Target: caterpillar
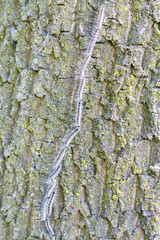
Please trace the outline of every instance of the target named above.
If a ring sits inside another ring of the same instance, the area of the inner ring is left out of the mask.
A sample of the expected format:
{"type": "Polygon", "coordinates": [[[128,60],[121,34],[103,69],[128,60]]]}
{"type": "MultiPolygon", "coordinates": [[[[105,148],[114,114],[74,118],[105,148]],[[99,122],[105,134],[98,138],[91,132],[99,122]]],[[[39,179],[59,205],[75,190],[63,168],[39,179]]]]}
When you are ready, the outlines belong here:
{"type": "Polygon", "coordinates": [[[101,30],[104,17],[105,10],[105,6],[102,6],[100,9],[98,18],[97,23],[97,29],[100,30],[101,30]]]}
{"type": "Polygon", "coordinates": [[[47,215],[50,216],[51,216],[52,212],[52,208],[55,197],[55,189],[50,196],[50,198],[48,200],[48,208],[47,215]]]}
{"type": "MultiPolygon", "coordinates": [[[[55,162],[54,170],[55,169],[60,168],[59,167],[60,165],[61,164],[66,151],[66,147],[65,144],[58,156],[55,162]]],[[[55,170],[55,171],[56,171],[57,170],[55,170]]]]}
{"type": "Polygon", "coordinates": [[[43,208],[41,217],[41,221],[45,221],[50,215],[51,217],[52,212],[52,208],[55,197],[55,190],[54,188],[52,192],[51,191],[49,197],[48,195],[46,196],[44,201],[43,204],[43,208]]]}
{"type": "Polygon", "coordinates": [[[89,63],[91,56],[89,55],[87,55],[86,58],[85,58],[81,68],[80,75],[82,78],[84,76],[85,72],[86,69],[89,63]]]}
{"type": "Polygon", "coordinates": [[[51,240],[55,240],[55,234],[50,223],[50,219],[48,218],[45,220],[45,224],[47,229],[50,235],[51,239],[51,240]]]}
{"type": "Polygon", "coordinates": [[[47,215],[48,203],[46,200],[44,200],[42,205],[41,216],[41,221],[45,221],[47,219],[47,215]]]}
{"type": "Polygon", "coordinates": [[[82,113],[82,106],[83,102],[82,102],[84,90],[86,82],[85,76],[85,72],[89,63],[99,34],[102,27],[103,19],[104,18],[105,6],[102,6],[100,9],[97,20],[97,24],[94,33],[93,33],[88,47],[85,55],[86,55],[82,64],[81,69],[79,73],[80,78],[80,82],[78,90],[76,114],[76,118],[75,123],[76,126],[67,137],[61,150],[55,160],[55,163],[53,167],[53,170],[49,177],[47,182],[48,186],[48,188],[45,194],[43,204],[42,203],[41,221],[44,221],[45,223],[46,228],[50,236],[51,240],[55,240],[56,238],[50,222],[50,218],[52,213],[52,207],[54,202],[56,191],[56,178],[59,174],[61,170],[62,166],[62,162],[65,155],[67,149],[74,138],[79,132],[81,130],[80,125],[81,125],[82,113]]]}
{"type": "Polygon", "coordinates": [[[85,78],[81,78],[83,79],[81,80],[78,92],[78,96],[77,101],[78,101],[82,100],[83,96],[83,94],[85,86],[86,81],[85,78]]]}
{"type": "Polygon", "coordinates": [[[54,170],[50,175],[47,182],[49,185],[50,186],[52,184],[54,184],[55,179],[59,174],[61,170],[62,166],[63,165],[59,165],[59,167],[56,167],[58,168],[54,170]]]}
{"type": "Polygon", "coordinates": [[[99,32],[99,30],[96,30],[95,33],[94,33],[89,45],[88,50],[88,54],[91,55],[92,55],[92,54],[95,44],[96,43],[99,32]]]}
{"type": "Polygon", "coordinates": [[[79,126],[80,126],[82,114],[82,100],[80,100],[79,102],[78,100],[77,106],[76,119],[76,125],[79,126]]]}
{"type": "Polygon", "coordinates": [[[78,127],[74,130],[73,130],[69,136],[66,141],[66,146],[68,147],[71,142],[72,142],[73,138],[77,135],[80,130],[80,128],[78,127]]]}
{"type": "Polygon", "coordinates": [[[56,186],[56,181],[54,178],[51,185],[50,183],[51,187],[47,190],[46,194],[46,198],[49,198],[54,190],[56,186]]]}

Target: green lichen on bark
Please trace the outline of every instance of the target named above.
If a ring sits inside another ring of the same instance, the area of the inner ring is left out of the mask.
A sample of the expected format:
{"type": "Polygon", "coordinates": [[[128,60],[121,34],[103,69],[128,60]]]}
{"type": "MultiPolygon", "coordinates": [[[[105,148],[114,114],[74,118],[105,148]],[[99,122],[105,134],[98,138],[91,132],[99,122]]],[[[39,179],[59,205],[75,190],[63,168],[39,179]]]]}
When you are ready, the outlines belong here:
{"type": "MultiPolygon", "coordinates": [[[[53,208],[52,224],[55,229],[57,239],[98,240],[96,239],[158,240],[160,235],[160,191],[159,187],[160,131],[160,103],[160,63],[159,59],[160,49],[160,1],[135,1],[119,0],[117,1],[107,1],[102,32],[95,47],[86,75],[87,82],[84,96],[82,129],[67,151],[58,181],[56,196],[53,208]]],[[[79,70],[85,56],[85,51],[96,23],[98,9],[103,1],[92,1],[37,0],[2,0],[0,4],[0,173],[0,240],[17,240],[49,239],[40,220],[40,212],[45,189],[45,180],[51,171],[57,153],[60,148],[63,136],[74,126],[76,104],[75,100],[79,82],[79,70]]]]}

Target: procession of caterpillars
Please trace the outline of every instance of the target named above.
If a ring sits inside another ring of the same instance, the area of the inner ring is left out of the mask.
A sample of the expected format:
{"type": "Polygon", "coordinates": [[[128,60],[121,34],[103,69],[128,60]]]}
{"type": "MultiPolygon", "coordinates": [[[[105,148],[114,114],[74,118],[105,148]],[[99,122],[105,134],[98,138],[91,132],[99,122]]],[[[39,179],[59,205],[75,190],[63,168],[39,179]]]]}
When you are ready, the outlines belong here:
{"type": "Polygon", "coordinates": [[[82,64],[82,66],[79,73],[80,77],[80,82],[78,91],[77,102],[76,114],[75,127],[68,135],[63,145],[63,146],[55,160],[55,164],[53,168],[53,170],[49,177],[47,182],[48,186],[48,188],[45,194],[42,207],[41,217],[41,221],[44,221],[45,223],[46,228],[51,238],[51,240],[55,240],[56,239],[55,234],[52,228],[50,220],[52,212],[52,208],[54,201],[56,189],[56,178],[59,174],[61,170],[62,166],[62,161],[65,155],[67,148],[78,133],[81,129],[80,127],[81,125],[82,113],[83,95],[85,87],[86,80],[85,79],[85,72],[90,61],[93,50],[99,33],[100,33],[102,26],[104,15],[105,8],[103,5],[100,9],[98,16],[97,23],[96,27],[92,35],[88,48],[86,52],[86,56],[82,64]]]}

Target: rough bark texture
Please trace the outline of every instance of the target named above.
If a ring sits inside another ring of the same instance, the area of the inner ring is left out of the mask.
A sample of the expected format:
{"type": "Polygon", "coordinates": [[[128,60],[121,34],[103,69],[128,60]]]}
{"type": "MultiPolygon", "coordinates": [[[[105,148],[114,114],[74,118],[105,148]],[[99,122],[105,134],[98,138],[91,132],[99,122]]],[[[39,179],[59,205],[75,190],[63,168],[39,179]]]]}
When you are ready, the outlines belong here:
{"type": "MultiPolygon", "coordinates": [[[[58,181],[56,198],[53,209],[53,225],[58,240],[95,240],[100,239],[147,240],[160,240],[160,187],[159,183],[160,157],[160,46],[160,1],[142,0],[119,0],[106,2],[106,8],[102,34],[99,38],[86,74],[87,82],[84,99],[82,129],[69,148],[65,157],[62,171],[58,181]]],[[[84,58],[88,43],[97,18],[97,10],[102,3],[95,0],[0,0],[0,182],[0,202],[1,206],[0,217],[0,240],[18,240],[49,239],[40,220],[41,205],[45,190],[45,180],[49,174],[63,137],[73,126],[75,119],[75,100],[79,82],[78,71],[84,58]]]]}

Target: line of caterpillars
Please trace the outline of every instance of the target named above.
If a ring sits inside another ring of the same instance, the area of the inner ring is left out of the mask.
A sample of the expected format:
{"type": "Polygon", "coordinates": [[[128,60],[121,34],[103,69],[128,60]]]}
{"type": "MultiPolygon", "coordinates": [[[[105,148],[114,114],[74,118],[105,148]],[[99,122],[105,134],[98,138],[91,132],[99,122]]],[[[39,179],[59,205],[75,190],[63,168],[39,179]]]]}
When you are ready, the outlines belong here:
{"type": "Polygon", "coordinates": [[[68,136],[63,146],[55,160],[55,164],[53,168],[53,172],[50,175],[47,182],[48,186],[48,188],[45,194],[42,207],[41,217],[41,221],[44,221],[45,223],[46,228],[50,236],[51,240],[55,240],[56,239],[50,220],[52,212],[52,208],[55,196],[56,188],[56,178],[59,174],[61,170],[62,166],[62,161],[65,155],[67,147],[69,146],[73,139],[78,133],[81,130],[80,125],[81,125],[82,113],[83,95],[86,82],[85,76],[85,72],[90,61],[93,50],[99,33],[100,33],[102,26],[104,15],[104,13],[105,9],[103,5],[100,9],[97,21],[97,24],[93,34],[89,43],[89,46],[86,52],[86,56],[83,62],[81,69],[79,73],[80,79],[80,83],[78,91],[77,103],[76,114],[76,124],[75,128],[68,136]]]}

